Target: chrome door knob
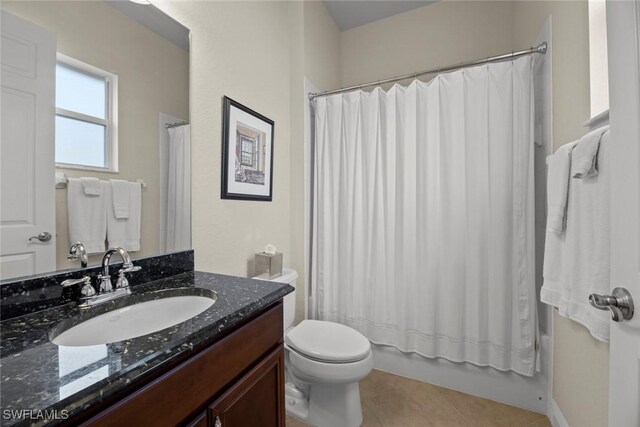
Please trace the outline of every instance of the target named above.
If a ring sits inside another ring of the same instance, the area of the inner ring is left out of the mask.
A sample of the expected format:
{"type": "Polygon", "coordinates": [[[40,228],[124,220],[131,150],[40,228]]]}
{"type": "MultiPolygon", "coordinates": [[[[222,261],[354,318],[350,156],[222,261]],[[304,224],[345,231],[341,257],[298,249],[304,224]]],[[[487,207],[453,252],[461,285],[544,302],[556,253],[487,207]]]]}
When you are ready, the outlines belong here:
{"type": "Polygon", "coordinates": [[[41,242],[49,242],[52,238],[52,234],[49,232],[42,232],[37,235],[38,236],[33,236],[28,239],[29,243],[33,240],[37,240],[41,242]]]}
{"type": "Polygon", "coordinates": [[[612,320],[616,322],[620,322],[624,320],[628,320],[632,319],[634,312],[634,307],[633,300],[630,293],[625,288],[617,287],[612,291],[612,295],[605,295],[593,294],[589,295],[589,302],[594,307],[601,310],[609,310],[612,320]]]}

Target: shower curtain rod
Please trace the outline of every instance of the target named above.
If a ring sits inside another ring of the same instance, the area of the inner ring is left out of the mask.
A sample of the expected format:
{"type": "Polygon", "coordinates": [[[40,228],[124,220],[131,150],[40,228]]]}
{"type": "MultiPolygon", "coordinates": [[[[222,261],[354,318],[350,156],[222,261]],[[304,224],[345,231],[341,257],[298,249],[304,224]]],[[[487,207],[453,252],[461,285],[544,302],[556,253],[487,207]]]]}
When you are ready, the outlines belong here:
{"type": "Polygon", "coordinates": [[[422,71],[368,83],[346,87],[344,88],[317,93],[309,93],[309,99],[313,100],[316,98],[334,94],[347,92],[373,86],[378,86],[389,83],[396,82],[412,78],[414,79],[421,76],[429,74],[437,74],[456,70],[472,66],[512,59],[536,53],[539,54],[546,54],[547,50],[547,43],[544,42],[539,45],[525,50],[500,55],[458,64],[429,70],[422,71]]]}

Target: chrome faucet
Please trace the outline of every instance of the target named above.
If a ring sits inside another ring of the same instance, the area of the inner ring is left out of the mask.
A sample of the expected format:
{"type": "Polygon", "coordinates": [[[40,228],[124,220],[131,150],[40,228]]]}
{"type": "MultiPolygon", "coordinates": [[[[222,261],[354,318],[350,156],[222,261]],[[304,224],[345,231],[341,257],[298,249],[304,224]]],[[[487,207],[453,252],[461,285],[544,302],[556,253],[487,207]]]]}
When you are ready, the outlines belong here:
{"type": "Polygon", "coordinates": [[[111,281],[109,271],[109,265],[111,257],[116,253],[120,255],[123,261],[123,265],[118,274],[118,278],[116,282],[115,290],[124,289],[128,290],[129,283],[125,276],[126,273],[138,271],[142,268],[134,266],[128,253],[123,248],[118,247],[107,250],[102,259],[102,274],[98,277],[100,281],[100,292],[113,292],[114,290],[111,281]]]}
{"type": "Polygon", "coordinates": [[[82,242],[77,242],[70,246],[69,253],[66,259],[73,261],[77,260],[79,256],[81,263],[81,268],[86,268],[88,264],[88,258],[87,253],[84,246],[82,242]]]}
{"type": "MultiPolygon", "coordinates": [[[[62,282],[61,286],[66,288],[72,286],[82,284],[80,291],[80,302],[78,306],[81,308],[89,308],[120,297],[131,294],[128,280],[124,274],[141,270],[140,266],[134,266],[128,253],[123,249],[118,247],[110,249],[104,254],[102,261],[102,273],[97,277],[100,283],[99,288],[99,293],[97,293],[91,284],[91,279],[88,275],[78,279],[68,279],[62,282]],[[123,261],[123,266],[119,271],[115,286],[115,290],[112,285],[109,273],[109,265],[111,257],[116,253],[120,255],[123,261]]],[[[75,244],[73,246],[80,245],[75,249],[80,252],[80,257],[84,251],[82,244],[75,244]]]]}

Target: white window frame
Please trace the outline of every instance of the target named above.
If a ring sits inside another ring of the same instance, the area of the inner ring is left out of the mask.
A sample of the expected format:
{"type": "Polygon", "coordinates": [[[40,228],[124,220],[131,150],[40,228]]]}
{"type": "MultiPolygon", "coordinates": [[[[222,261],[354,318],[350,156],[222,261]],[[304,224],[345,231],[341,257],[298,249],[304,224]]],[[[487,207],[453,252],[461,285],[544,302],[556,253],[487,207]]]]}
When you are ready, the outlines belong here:
{"type": "Polygon", "coordinates": [[[61,108],[56,107],[56,116],[60,116],[90,123],[99,124],[105,126],[105,167],[82,165],[56,162],[56,168],[85,170],[118,173],[118,76],[114,74],[60,53],[57,53],[57,62],[79,70],[83,72],[95,75],[104,78],[106,84],[105,109],[105,119],[100,118],[61,108]]]}

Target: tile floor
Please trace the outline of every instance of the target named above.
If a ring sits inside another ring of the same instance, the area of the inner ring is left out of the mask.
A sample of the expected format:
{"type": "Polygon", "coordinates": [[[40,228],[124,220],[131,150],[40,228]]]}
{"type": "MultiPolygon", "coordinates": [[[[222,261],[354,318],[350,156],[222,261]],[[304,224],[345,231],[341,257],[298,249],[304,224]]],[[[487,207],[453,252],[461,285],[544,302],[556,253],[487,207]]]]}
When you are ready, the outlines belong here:
{"type": "MultiPolygon", "coordinates": [[[[380,371],[375,370],[360,383],[361,398],[363,413],[363,427],[428,427],[432,426],[451,427],[549,427],[550,423],[547,416],[459,392],[380,371]]],[[[308,425],[291,417],[287,417],[287,427],[308,427],[308,425]]]]}

